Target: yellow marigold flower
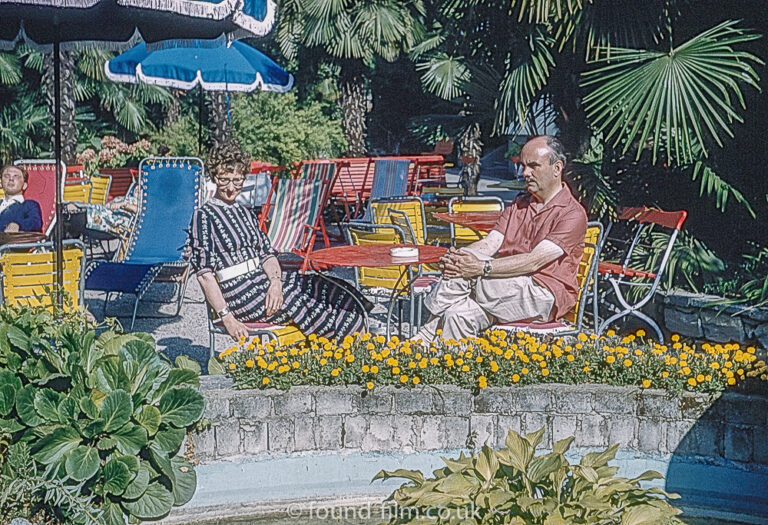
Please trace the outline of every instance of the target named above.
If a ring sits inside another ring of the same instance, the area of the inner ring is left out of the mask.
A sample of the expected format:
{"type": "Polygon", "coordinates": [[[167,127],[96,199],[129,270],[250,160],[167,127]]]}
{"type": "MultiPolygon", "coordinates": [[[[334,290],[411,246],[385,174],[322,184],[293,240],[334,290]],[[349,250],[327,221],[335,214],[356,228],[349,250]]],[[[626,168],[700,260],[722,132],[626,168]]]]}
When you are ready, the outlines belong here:
{"type": "Polygon", "coordinates": [[[499,366],[497,362],[495,361],[491,361],[490,366],[491,371],[493,372],[497,372],[499,368],[499,366]]]}
{"type": "Polygon", "coordinates": [[[366,383],[366,387],[368,390],[372,390],[374,387],[374,383],[370,381],[366,383]]]}
{"type": "Polygon", "coordinates": [[[680,340],[680,336],[677,334],[672,334],[671,339],[671,341],[676,342],[678,342],[680,340]]]}
{"type": "Polygon", "coordinates": [[[669,372],[667,371],[663,371],[662,374],[662,378],[667,378],[669,376],[669,372]]]}
{"type": "Polygon", "coordinates": [[[470,370],[468,365],[464,365],[461,367],[461,371],[464,372],[468,372],[470,370]]]}
{"type": "Polygon", "coordinates": [[[428,366],[428,362],[426,358],[423,358],[419,361],[418,366],[420,369],[424,369],[428,366]]]}
{"type": "Polygon", "coordinates": [[[612,355],[608,355],[605,360],[609,364],[613,364],[615,361],[615,357],[612,355]]]}
{"type": "Polygon", "coordinates": [[[697,383],[695,378],[688,378],[687,383],[688,385],[693,386],[697,386],[697,383]]]}
{"type": "Polygon", "coordinates": [[[576,343],[575,347],[577,350],[581,350],[583,347],[584,346],[580,343],[576,343]]]}
{"type": "Polygon", "coordinates": [[[568,354],[566,357],[567,361],[570,362],[574,361],[575,357],[571,354],[568,354]]]}
{"type": "Polygon", "coordinates": [[[253,368],[254,364],[254,361],[251,359],[246,360],[246,364],[245,362],[247,368],[253,368]]]}
{"type": "Polygon", "coordinates": [[[478,384],[479,388],[483,389],[487,387],[487,380],[485,376],[479,376],[478,380],[478,384]]]}
{"type": "Polygon", "coordinates": [[[527,375],[529,372],[528,368],[523,368],[521,371],[521,372],[523,375],[527,375]]]}
{"type": "Polygon", "coordinates": [[[455,363],[460,366],[464,364],[464,360],[463,359],[459,357],[460,358],[455,359],[455,363]]]}
{"type": "Polygon", "coordinates": [[[623,365],[626,367],[631,367],[633,363],[631,359],[626,359],[623,361],[623,365]]]}
{"type": "Polygon", "coordinates": [[[589,366],[584,366],[582,370],[585,372],[589,372],[591,370],[589,366]]]}
{"type": "Polygon", "coordinates": [[[541,372],[542,376],[545,377],[549,375],[549,370],[545,368],[543,368],[541,372]]]}
{"type": "Polygon", "coordinates": [[[236,364],[234,363],[230,363],[228,368],[231,370],[235,370],[236,368],[236,364]]]}
{"type": "Polygon", "coordinates": [[[418,385],[420,382],[420,378],[418,376],[414,376],[412,379],[412,383],[415,385],[418,385]]]}
{"type": "Polygon", "coordinates": [[[540,367],[542,368],[546,368],[547,364],[546,361],[541,361],[539,364],[540,367]]]}
{"type": "Polygon", "coordinates": [[[291,366],[292,366],[293,369],[298,369],[300,367],[300,363],[298,361],[294,361],[291,366]]]}
{"type": "Polygon", "coordinates": [[[730,385],[734,385],[735,383],[736,382],[734,377],[729,377],[727,380],[727,384],[730,385]]]}
{"type": "MultiPolygon", "coordinates": [[[[372,336],[371,333],[366,332],[361,336],[361,340],[362,342],[366,342],[370,340],[372,336]]],[[[313,336],[314,338],[314,334],[310,336],[309,338],[311,341],[313,336]]]]}
{"type": "Polygon", "coordinates": [[[641,351],[643,350],[637,349],[634,351],[634,355],[638,356],[642,356],[643,352],[641,351]]]}
{"type": "Polygon", "coordinates": [[[642,382],[642,386],[645,388],[649,388],[651,385],[651,381],[647,379],[644,379],[642,382]]]}
{"type": "Polygon", "coordinates": [[[273,371],[277,366],[277,362],[273,361],[268,364],[267,369],[269,371],[273,371]]]}
{"type": "Polygon", "coordinates": [[[433,366],[438,365],[439,361],[436,357],[431,357],[429,361],[433,366]]]}
{"type": "Polygon", "coordinates": [[[617,333],[613,330],[611,329],[606,332],[606,336],[611,337],[615,336],[616,334],[617,333]]]}
{"type": "Polygon", "coordinates": [[[320,364],[321,366],[325,366],[327,364],[327,360],[325,358],[321,358],[320,360],[320,364]]]}
{"type": "Polygon", "coordinates": [[[712,380],[712,376],[708,374],[709,375],[706,375],[704,379],[706,380],[704,381],[710,382],[712,380]]]}
{"type": "Polygon", "coordinates": [[[584,342],[588,341],[588,337],[585,333],[581,332],[582,333],[579,333],[577,337],[579,341],[584,342]]]}
{"type": "Polygon", "coordinates": [[[372,374],[376,374],[380,371],[379,370],[378,366],[374,365],[372,367],[371,365],[370,371],[372,374]]]}
{"type": "Polygon", "coordinates": [[[270,381],[271,380],[267,377],[264,377],[261,382],[262,382],[262,385],[268,385],[270,381]]]}
{"type": "Polygon", "coordinates": [[[520,381],[520,376],[517,374],[513,374],[512,379],[513,383],[516,383],[520,381]]]}
{"type": "Polygon", "coordinates": [[[352,354],[350,354],[345,357],[345,361],[348,363],[350,363],[354,362],[355,358],[356,357],[352,354]]]}
{"type": "Polygon", "coordinates": [[[375,343],[376,342],[380,344],[384,344],[386,342],[386,338],[382,335],[378,335],[375,339],[375,343]]]}
{"type": "Polygon", "coordinates": [[[703,382],[705,380],[705,376],[702,374],[698,374],[696,377],[696,381],[699,383],[703,382]]]}
{"type": "Polygon", "coordinates": [[[392,368],[392,374],[394,375],[396,375],[400,374],[401,370],[398,366],[396,366],[392,368]]]}
{"type": "Polygon", "coordinates": [[[369,365],[366,364],[362,366],[361,369],[363,373],[367,373],[371,370],[370,369],[369,365]]]}
{"type": "Polygon", "coordinates": [[[407,383],[408,381],[408,376],[404,374],[402,375],[401,375],[399,379],[400,383],[407,383]]]}
{"type": "Polygon", "coordinates": [[[685,375],[690,375],[691,371],[691,369],[690,368],[686,366],[687,367],[683,367],[682,370],[685,375]]]}

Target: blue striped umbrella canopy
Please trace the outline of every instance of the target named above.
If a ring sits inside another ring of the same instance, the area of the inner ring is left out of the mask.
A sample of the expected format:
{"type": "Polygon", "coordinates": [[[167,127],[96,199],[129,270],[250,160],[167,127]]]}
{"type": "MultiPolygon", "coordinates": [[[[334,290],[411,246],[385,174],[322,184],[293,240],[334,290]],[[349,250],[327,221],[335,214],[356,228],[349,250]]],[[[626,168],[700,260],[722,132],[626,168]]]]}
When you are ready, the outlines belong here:
{"type": "Polygon", "coordinates": [[[189,47],[166,47],[150,50],[143,42],[105,63],[106,76],[113,81],[135,83],[140,82],[186,90],[190,90],[199,85],[206,91],[230,91],[249,92],[259,89],[264,91],[287,92],[293,85],[293,76],[262,52],[243,42],[237,41],[230,44],[203,43],[189,47]]]}

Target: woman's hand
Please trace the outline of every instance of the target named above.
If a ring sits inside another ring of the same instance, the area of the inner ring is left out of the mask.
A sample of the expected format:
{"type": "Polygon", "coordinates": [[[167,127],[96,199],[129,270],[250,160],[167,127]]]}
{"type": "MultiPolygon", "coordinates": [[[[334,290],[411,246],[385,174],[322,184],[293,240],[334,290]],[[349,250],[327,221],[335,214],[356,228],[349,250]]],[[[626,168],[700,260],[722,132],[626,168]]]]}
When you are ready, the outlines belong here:
{"type": "Polygon", "coordinates": [[[108,209],[115,211],[121,209],[123,206],[123,201],[113,200],[107,204],[108,209]]]}
{"type": "Polygon", "coordinates": [[[233,314],[229,313],[223,317],[222,322],[227,332],[234,341],[238,341],[242,338],[247,338],[249,336],[249,332],[246,326],[236,318],[233,314]]]}
{"type": "Polygon", "coordinates": [[[284,300],[282,290],[282,284],[280,280],[272,280],[266,294],[265,301],[266,313],[266,317],[270,317],[279,311],[282,307],[284,300]]]}

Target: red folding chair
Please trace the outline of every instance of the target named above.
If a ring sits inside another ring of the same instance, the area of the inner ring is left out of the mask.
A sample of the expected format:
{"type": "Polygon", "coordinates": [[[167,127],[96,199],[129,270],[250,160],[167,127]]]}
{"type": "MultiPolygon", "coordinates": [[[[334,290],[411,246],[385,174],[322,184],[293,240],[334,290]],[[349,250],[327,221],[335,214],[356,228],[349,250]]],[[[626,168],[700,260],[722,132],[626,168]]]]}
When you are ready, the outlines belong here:
{"type": "MultiPolygon", "coordinates": [[[[40,205],[42,216],[42,232],[47,235],[52,231],[56,216],[56,172],[54,160],[24,159],[15,161],[14,165],[22,166],[29,175],[27,188],[24,192],[24,199],[35,200],[40,205]]],[[[66,167],[62,161],[61,167],[62,175],[66,174],[66,167]]],[[[64,190],[65,177],[62,177],[62,195],[64,190]]]]}
{"type": "MultiPolygon", "coordinates": [[[[608,281],[611,285],[615,302],[608,303],[616,312],[599,324],[598,334],[602,333],[610,324],[623,317],[634,316],[642,320],[654,330],[660,342],[664,342],[660,326],[641,310],[653,297],[662,278],[676,239],[687,216],[687,211],[666,211],[644,207],[633,207],[620,210],[619,220],[630,226],[634,225],[634,235],[626,250],[621,263],[603,262],[598,263],[598,273],[601,278],[608,281]],[[637,262],[646,258],[653,264],[643,269],[636,268],[637,262]],[[638,290],[629,295],[629,290],[638,290]]],[[[615,249],[617,243],[627,243],[622,239],[610,238],[611,244],[615,249]]],[[[609,294],[603,293],[599,299],[607,300],[609,294]]],[[[596,310],[598,298],[596,293],[594,297],[596,310]]]]}

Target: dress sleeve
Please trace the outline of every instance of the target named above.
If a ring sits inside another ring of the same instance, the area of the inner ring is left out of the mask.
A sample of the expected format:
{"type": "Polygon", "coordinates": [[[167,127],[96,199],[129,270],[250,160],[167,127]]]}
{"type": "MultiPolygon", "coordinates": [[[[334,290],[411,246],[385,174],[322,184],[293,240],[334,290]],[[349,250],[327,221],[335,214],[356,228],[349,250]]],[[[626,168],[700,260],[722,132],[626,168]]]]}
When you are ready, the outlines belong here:
{"type": "Polygon", "coordinates": [[[259,253],[258,254],[262,261],[270,257],[277,257],[278,253],[272,246],[270,241],[266,234],[257,228],[254,230],[255,234],[258,244],[257,248],[259,253]]]}
{"type": "Polygon", "coordinates": [[[200,209],[196,209],[191,220],[189,239],[190,240],[191,256],[190,261],[195,272],[198,274],[206,273],[214,271],[217,259],[213,249],[211,226],[211,222],[207,213],[200,209]]]}

